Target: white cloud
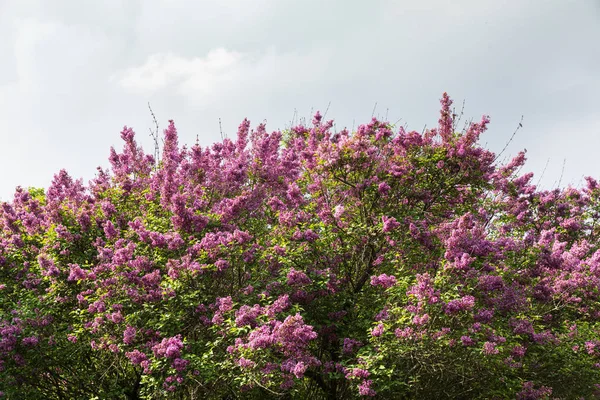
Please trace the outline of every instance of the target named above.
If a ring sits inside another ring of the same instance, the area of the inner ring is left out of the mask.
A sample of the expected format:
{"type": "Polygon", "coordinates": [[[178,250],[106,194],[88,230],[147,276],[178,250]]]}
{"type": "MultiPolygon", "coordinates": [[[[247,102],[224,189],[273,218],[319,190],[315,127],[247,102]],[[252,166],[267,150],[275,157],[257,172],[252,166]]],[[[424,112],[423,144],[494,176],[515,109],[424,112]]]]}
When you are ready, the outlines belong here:
{"type": "Polygon", "coordinates": [[[325,78],[324,73],[330,58],[325,50],[317,48],[305,53],[291,52],[281,53],[272,47],[261,53],[244,53],[223,48],[212,49],[203,57],[186,57],[168,53],[153,54],[141,65],[128,68],[124,71],[112,76],[111,81],[117,81],[119,85],[130,92],[147,95],[163,91],[182,95],[189,101],[202,103],[227,99],[251,90],[269,90],[269,95],[296,87],[316,82],[325,78]]]}
{"type": "Polygon", "coordinates": [[[112,77],[118,79],[120,85],[126,89],[140,93],[150,93],[173,86],[179,86],[194,83],[194,88],[209,94],[218,86],[219,82],[227,78],[228,74],[237,67],[243,57],[241,53],[220,48],[209,51],[205,58],[198,57],[187,58],[172,54],[164,53],[151,55],[143,65],[129,68],[118,77],[112,77]]]}

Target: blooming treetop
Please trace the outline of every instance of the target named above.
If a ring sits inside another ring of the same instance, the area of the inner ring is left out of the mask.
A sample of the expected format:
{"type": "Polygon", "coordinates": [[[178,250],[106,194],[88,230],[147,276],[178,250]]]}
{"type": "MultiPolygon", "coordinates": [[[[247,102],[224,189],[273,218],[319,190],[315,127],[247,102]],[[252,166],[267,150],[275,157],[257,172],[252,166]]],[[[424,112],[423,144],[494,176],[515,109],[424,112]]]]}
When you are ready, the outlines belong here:
{"type": "Polygon", "coordinates": [[[541,191],[531,184],[531,174],[517,175],[525,160],[523,152],[505,166],[496,163],[496,155],[477,144],[489,121],[487,116],[458,133],[449,97],[444,93],[438,126],[419,135],[374,119],[354,132],[332,132],[333,123],[316,114],[310,127],[298,125],[285,132],[267,132],[264,124],[251,131],[249,120],[242,121],[235,141],[226,139],[209,147],[180,147],[173,120],[164,133],[164,149],[160,161],[142,152],[130,128],[122,129],[123,151],[110,150],[111,170],[101,170],[87,186],[60,170],[47,191],[18,188],[12,202],[0,205],[0,390],[8,398],[49,399],[80,398],[309,398],[346,399],[362,397],[397,398],[591,398],[600,382],[599,318],[600,256],[599,244],[600,187],[589,177],[585,188],[541,191]]]}

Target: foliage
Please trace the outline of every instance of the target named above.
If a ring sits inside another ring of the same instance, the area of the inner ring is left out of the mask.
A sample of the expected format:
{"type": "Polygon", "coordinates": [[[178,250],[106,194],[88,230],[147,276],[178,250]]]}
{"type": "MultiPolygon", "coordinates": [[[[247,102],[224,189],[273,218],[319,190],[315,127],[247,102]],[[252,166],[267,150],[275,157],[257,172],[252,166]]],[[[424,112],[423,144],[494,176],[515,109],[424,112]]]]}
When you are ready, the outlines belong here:
{"type": "Polygon", "coordinates": [[[137,145],[131,128],[122,130],[123,152],[110,151],[111,171],[100,170],[87,187],[61,170],[48,190],[18,188],[11,203],[3,203],[0,212],[0,390],[7,399],[187,399],[282,398],[349,399],[362,397],[440,399],[569,398],[595,396],[600,377],[599,319],[600,257],[599,245],[600,187],[589,177],[585,188],[543,191],[530,184],[532,174],[517,175],[526,158],[522,152],[507,165],[496,165],[495,155],[477,144],[489,118],[456,133],[450,98],[444,93],[439,126],[420,135],[374,119],[354,132],[331,133],[333,123],[316,114],[311,127],[297,126],[288,131],[268,133],[261,124],[253,132],[247,119],[240,125],[236,141],[226,139],[209,147],[180,148],[173,121],[164,132],[164,151],[158,163],[137,145]]]}

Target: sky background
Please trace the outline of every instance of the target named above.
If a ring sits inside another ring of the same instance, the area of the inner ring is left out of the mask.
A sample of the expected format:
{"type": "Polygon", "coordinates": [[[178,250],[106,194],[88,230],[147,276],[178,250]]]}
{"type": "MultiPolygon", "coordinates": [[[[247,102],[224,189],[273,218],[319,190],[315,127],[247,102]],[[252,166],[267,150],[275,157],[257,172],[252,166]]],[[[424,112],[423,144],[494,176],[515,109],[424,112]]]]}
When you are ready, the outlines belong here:
{"type": "Polygon", "coordinates": [[[413,130],[437,125],[440,95],[446,90],[459,110],[465,100],[464,118],[478,121],[484,113],[491,116],[490,128],[480,141],[496,153],[505,146],[523,116],[523,126],[505,152],[509,157],[526,148],[529,161],[524,169],[535,173],[542,187],[556,187],[565,163],[561,185],[580,186],[583,175],[600,176],[600,0],[418,0],[328,0],[233,0],[213,1],[151,0],[55,1],[0,0],[0,200],[11,200],[16,185],[48,188],[54,174],[64,167],[74,178],[93,179],[98,165],[107,168],[110,145],[122,148],[119,133],[125,124],[133,128],[146,151],[151,154],[154,146],[148,132],[153,125],[147,104],[151,104],[162,130],[174,118],[182,144],[210,144],[220,139],[219,117],[224,135],[234,138],[238,125],[246,116],[254,126],[266,120],[268,131],[288,128],[293,118],[310,120],[315,111],[327,112],[326,119],[334,119],[338,130],[369,122],[376,104],[375,115],[413,130]]]}

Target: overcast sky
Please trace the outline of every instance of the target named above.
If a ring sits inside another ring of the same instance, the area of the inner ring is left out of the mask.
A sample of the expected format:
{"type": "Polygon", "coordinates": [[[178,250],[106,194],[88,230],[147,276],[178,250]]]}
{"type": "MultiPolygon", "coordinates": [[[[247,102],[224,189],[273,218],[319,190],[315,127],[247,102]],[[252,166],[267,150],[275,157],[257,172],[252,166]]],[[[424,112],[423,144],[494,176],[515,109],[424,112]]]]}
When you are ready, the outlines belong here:
{"type": "Polygon", "coordinates": [[[61,168],[87,183],[95,174],[97,166],[108,167],[109,147],[121,148],[119,133],[124,125],[133,127],[147,152],[153,152],[148,130],[153,124],[146,104],[150,102],[162,129],[174,118],[182,143],[208,145],[219,139],[219,117],[225,135],[233,137],[240,122],[247,116],[254,126],[266,119],[268,131],[286,128],[294,117],[310,119],[312,111],[328,109],[327,119],[334,118],[338,129],[369,122],[376,102],[375,115],[419,131],[438,122],[439,99],[446,90],[459,108],[466,100],[465,117],[479,120],[484,113],[491,116],[490,130],[481,138],[493,152],[503,148],[522,117],[524,125],[506,151],[509,156],[526,147],[529,161],[525,169],[540,175],[548,163],[541,186],[556,186],[565,160],[562,184],[579,185],[583,175],[600,176],[600,0],[369,0],[301,0],[225,0],[217,1],[149,0],[131,1],[0,0],[0,200],[11,200],[16,185],[46,187],[61,168]]]}

